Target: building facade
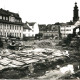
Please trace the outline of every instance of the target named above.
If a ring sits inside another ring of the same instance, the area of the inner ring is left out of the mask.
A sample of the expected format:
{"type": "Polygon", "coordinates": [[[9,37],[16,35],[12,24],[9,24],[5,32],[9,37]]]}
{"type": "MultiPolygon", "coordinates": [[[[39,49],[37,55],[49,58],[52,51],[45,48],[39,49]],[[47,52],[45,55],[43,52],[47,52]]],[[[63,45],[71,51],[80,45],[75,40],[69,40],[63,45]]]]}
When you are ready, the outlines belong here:
{"type": "Polygon", "coordinates": [[[76,2],[74,7],[73,14],[73,22],[68,22],[72,24],[67,24],[66,22],[63,26],[62,24],[60,28],[61,37],[64,38],[68,36],[69,34],[73,34],[73,30],[79,25],[80,25],[79,14],[79,12],[78,7],[76,2]]]}
{"type": "Polygon", "coordinates": [[[39,26],[39,33],[42,33],[44,38],[51,38],[58,37],[59,39],[59,25],[49,24],[48,25],[42,24],[37,25],[39,26]]]}
{"type": "Polygon", "coordinates": [[[26,22],[24,26],[23,33],[24,36],[27,37],[35,37],[35,35],[39,33],[39,31],[38,24],[34,22],[26,22]]]}
{"type": "Polygon", "coordinates": [[[66,38],[69,34],[73,34],[73,29],[77,26],[73,25],[66,25],[66,24],[60,27],[61,38],[62,36],[62,38],[66,38]]]}
{"type": "Polygon", "coordinates": [[[11,35],[12,36],[16,37],[23,38],[23,25],[22,20],[19,15],[19,14],[11,12],[7,10],[0,9],[0,36],[2,36],[7,37],[11,35]]]}

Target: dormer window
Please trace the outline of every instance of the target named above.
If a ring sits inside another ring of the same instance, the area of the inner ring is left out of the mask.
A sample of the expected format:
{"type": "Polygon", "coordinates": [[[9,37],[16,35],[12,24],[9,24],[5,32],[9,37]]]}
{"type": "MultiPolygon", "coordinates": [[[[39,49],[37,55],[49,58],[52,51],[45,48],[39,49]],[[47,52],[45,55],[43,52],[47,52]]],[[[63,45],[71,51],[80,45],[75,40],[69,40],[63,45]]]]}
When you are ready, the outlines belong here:
{"type": "Polygon", "coordinates": [[[0,16],[0,19],[2,19],[2,16],[0,16]]]}
{"type": "Polygon", "coordinates": [[[3,16],[3,20],[5,20],[5,16],[3,16]]]}
{"type": "Polygon", "coordinates": [[[8,17],[6,17],[6,20],[8,20],[8,17]]]}

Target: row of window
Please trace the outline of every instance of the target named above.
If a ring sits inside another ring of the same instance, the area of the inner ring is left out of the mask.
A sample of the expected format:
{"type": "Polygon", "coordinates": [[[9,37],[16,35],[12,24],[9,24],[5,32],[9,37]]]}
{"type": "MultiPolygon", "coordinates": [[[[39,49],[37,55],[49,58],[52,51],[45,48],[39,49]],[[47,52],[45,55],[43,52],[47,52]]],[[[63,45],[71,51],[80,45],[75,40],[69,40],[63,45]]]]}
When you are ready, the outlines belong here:
{"type": "Polygon", "coordinates": [[[14,27],[14,25],[2,24],[4,25],[0,24],[0,29],[3,29],[4,26],[4,29],[13,29],[17,30],[20,29],[21,31],[21,26],[17,26],[15,25],[14,27]]]}
{"type": "Polygon", "coordinates": [[[21,20],[14,19],[16,18],[14,17],[10,17],[12,16],[8,17],[4,16],[0,16],[0,19],[9,21],[14,22],[21,22],[21,20]]]}
{"type": "Polygon", "coordinates": [[[63,29],[60,31],[71,31],[71,29],[63,29]]]}
{"type": "Polygon", "coordinates": [[[65,28],[68,27],[72,27],[69,25],[65,26],[60,26],[65,28]]]}
{"type": "Polygon", "coordinates": [[[21,33],[10,33],[11,35],[17,37],[21,37],[21,33]]]}
{"type": "Polygon", "coordinates": [[[0,16],[0,19],[7,20],[9,20],[9,18],[5,16],[0,16]]]}
{"type": "MultiPolygon", "coordinates": [[[[5,36],[11,35],[17,37],[21,37],[21,33],[9,33],[5,32],[4,35],[5,36]]],[[[2,31],[1,33],[0,31],[0,35],[3,35],[2,31]]]]}
{"type": "MultiPolygon", "coordinates": [[[[34,32],[34,30],[28,30],[28,32],[34,32]]],[[[26,29],[23,30],[26,32],[26,29]]]]}
{"type": "Polygon", "coordinates": [[[28,34],[29,38],[30,36],[34,36],[34,34],[30,35],[32,34],[28,34]]]}

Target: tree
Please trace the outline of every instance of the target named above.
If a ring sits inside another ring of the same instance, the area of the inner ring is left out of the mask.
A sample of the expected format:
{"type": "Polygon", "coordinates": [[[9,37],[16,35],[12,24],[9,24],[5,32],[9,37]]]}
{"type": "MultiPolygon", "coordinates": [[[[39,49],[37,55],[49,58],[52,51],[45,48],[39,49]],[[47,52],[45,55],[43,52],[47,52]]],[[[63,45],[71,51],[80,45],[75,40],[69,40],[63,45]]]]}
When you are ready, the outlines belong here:
{"type": "Polygon", "coordinates": [[[68,36],[62,41],[67,45],[69,45],[73,37],[73,34],[68,34],[68,36]]]}

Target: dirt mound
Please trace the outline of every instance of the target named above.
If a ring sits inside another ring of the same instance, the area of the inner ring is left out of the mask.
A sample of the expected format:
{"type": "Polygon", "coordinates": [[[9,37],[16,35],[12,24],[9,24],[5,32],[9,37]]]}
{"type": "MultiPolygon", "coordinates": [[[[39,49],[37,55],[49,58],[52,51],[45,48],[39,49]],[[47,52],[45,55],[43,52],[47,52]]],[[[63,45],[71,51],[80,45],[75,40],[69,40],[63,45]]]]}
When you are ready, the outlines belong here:
{"type": "Polygon", "coordinates": [[[39,44],[38,42],[38,47],[43,48],[51,48],[52,47],[52,43],[50,42],[40,42],[39,44]]]}

